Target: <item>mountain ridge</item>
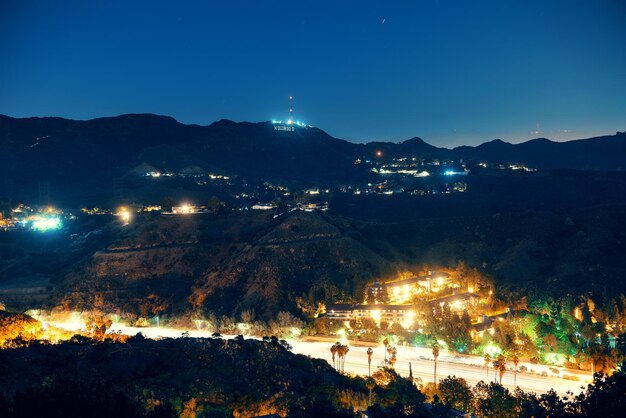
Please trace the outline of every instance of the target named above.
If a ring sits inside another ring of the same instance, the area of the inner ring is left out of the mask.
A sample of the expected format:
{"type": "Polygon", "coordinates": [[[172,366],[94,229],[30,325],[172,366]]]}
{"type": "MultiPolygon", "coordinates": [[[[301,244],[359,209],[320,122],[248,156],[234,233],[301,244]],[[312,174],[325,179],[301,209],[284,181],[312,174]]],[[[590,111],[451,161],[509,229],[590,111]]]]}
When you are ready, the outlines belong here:
{"type": "MultiPolygon", "coordinates": [[[[171,116],[152,113],[127,113],[114,116],[105,116],[88,119],[73,119],[56,116],[42,116],[14,117],[0,113],[0,124],[6,120],[23,121],[42,121],[51,120],[81,123],[122,119],[131,119],[144,118],[173,121],[176,125],[198,128],[208,128],[222,124],[228,124],[232,126],[241,125],[270,125],[273,121],[261,121],[257,122],[245,121],[236,121],[226,118],[219,119],[206,125],[183,123],[171,116]]],[[[494,143],[505,144],[516,146],[529,143],[546,142],[554,144],[564,144],[581,141],[595,140],[604,138],[626,136],[626,132],[617,132],[613,135],[603,135],[585,138],[578,138],[565,141],[557,141],[544,137],[532,138],[519,142],[514,143],[498,138],[486,141],[476,145],[461,145],[450,148],[446,147],[440,147],[430,144],[420,137],[416,136],[397,142],[380,140],[364,142],[355,142],[335,137],[320,128],[309,126],[309,129],[315,129],[332,138],[337,139],[355,145],[386,144],[393,145],[399,145],[416,142],[422,145],[426,145],[434,148],[451,151],[466,148],[477,148],[485,145],[494,143]]]]}
{"type": "Polygon", "coordinates": [[[152,114],[127,114],[79,121],[53,117],[14,118],[0,114],[0,176],[17,187],[34,189],[43,180],[79,192],[86,190],[111,189],[114,182],[143,163],[165,170],[194,165],[205,171],[213,170],[257,181],[297,185],[304,187],[354,185],[373,181],[369,168],[356,162],[362,159],[388,163],[393,159],[436,160],[486,162],[490,164],[523,164],[536,169],[626,170],[626,133],[562,142],[537,138],[518,144],[513,144],[497,139],[475,146],[463,146],[450,149],[431,145],[417,136],[398,143],[384,142],[355,143],[334,137],[321,129],[313,127],[289,126],[290,130],[280,130],[271,122],[239,122],[223,119],[205,126],[184,124],[171,117],[152,114]]]}

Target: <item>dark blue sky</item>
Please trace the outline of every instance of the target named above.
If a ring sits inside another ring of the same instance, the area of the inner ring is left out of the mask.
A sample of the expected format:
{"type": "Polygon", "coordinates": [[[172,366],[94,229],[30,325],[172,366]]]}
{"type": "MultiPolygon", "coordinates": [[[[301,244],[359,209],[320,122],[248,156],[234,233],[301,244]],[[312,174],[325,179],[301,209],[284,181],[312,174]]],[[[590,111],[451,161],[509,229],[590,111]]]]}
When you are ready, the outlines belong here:
{"type": "Polygon", "coordinates": [[[626,1],[533,1],[409,1],[405,2],[237,1],[212,2],[200,1],[109,1],[22,1],[0,3],[0,113],[18,117],[51,115],[80,119],[129,113],[147,112],[170,115],[185,123],[207,124],[221,118],[255,121],[286,117],[288,95],[294,95],[296,116],[341,138],[352,140],[398,140],[419,136],[436,145],[473,144],[498,137],[514,142],[540,136],[563,140],[626,130],[626,1]]]}

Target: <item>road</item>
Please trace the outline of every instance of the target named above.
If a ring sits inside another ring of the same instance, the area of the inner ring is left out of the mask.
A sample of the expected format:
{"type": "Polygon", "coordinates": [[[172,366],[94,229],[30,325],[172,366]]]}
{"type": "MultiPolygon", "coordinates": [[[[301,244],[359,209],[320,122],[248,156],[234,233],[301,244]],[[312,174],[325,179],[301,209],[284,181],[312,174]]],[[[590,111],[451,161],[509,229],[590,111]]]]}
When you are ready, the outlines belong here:
{"type": "MultiPolygon", "coordinates": [[[[526,392],[545,393],[553,389],[562,397],[569,391],[577,394],[582,391],[581,386],[586,386],[591,380],[591,373],[561,369],[560,375],[578,376],[579,381],[566,380],[560,377],[518,372],[516,378],[517,385],[526,392]]],[[[438,379],[450,376],[462,377],[472,386],[481,381],[495,380],[493,366],[487,373],[482,357],[474,356],[457,356],[442,350],[438,359],[437,374],[438,379]]],[[[423,383],[433,382],[434,364],[431,349],[399,346],[395,368],[398,373],[405,377],[409,375],[409,362],[411,365],[413,377],[420,378],[423,383]]],[[[127,335],[134,335],[140,332],[147,338],[178,338],[184,332],[188,332],[189,337],[202,338],[209,338],[213,332],[203,330],[150,327],[131,327],[120,324],[114,324],[109,331],[118,331],[127,335]]],[[[301,354],[325,360],[332,365],[332,357],[330,351],[331,341],[316,341],[290,340],[294,353],[301,354]]],[[[345,359],[345,372],[368,376],[367,346],[363,344],[356,345],[345,342],[351,348],[345,359]]],[[[384,362],[384,346],[373,346],[371,369],[373,373],[384,362]]],[[[512,370],[507,370],[502,379],[502,384],[509,389],[514,390],[514,374],[512,370]]],[[[76,322],[55,323],[51,320],[48,324],[65,328],[70,327],[74,330],[80,329],[76,322]]],[[[549,370],[547,366],[519,363],[538,373],[549,370]]],[[[231,338],[235,336],[224,336],[224,338],[231,338]]]]}
{"type": "MultiPolygon", "coordinates": [[[[472,386],[479,382],[488,380],[487,371],[481,357],[473,357],[455,358],[451,355],[442,352],[438,360],[437,369],[437,379],[452,376],[462,377],[472,386]]],[[[568,390],[578,394],[591,378],[590,373],[576,373],[581,381],[573,381],[551,376],[518,372],[516,377],[517,385],[526,392],[545,393],[552,388],[559,394],[564,396],[568,390]]],[[[411,365],[413,377],[421,379],[423,383],[432,382],[434,377],[434,360],[428,349],[423,349],[408,347],[398,347],[397,361],[394,368],[401,376],[409,376],[409,361],[411,365]]],[[[345,372],[368,376],[367,347],[349,345],[350,350],[345,359],[345,372]]],[[[332,365],[332,360],[330,349],[331,344],[327,342],[309,342],[293,341],[293,352],[327,360],[332,365]]],[[[372,356],[372,373],[384,362],[384,346],[374,347],[374,352],[372,356]]],[[[507,370],[502,379],[502,384],[509,389],[514,390],[514,374],[512,370],[507,370]]],[[[489,380],[494,381],[494,370],[490,366],[489,373],[489,380]]],[[[541,366],[531,365],[525,365],[538,371],[541,366]]],[[[565,374],[574,374],[569,371],[565,374]]]]}

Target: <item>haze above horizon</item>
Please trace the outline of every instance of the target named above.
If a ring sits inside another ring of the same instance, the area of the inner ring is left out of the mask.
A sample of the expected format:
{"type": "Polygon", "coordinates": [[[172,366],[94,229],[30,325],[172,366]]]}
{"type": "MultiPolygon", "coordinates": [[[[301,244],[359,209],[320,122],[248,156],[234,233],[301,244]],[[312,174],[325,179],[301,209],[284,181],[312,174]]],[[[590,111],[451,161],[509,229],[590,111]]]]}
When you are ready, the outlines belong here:
{"type": "Polygon", "coordinates": [[[368,2],[319,3],[278,1],[267,4],[234,1],[222,5],[190,3],[185,6],[147,2],[64,2],[60,5],[41,1],[0,5],[0,48],[4,59],[0,71],[0,113],[16,117],[49,116],[84,119],[128,113],[153,113],[171,116],[182,122],[206,125],[223,118],[239,121],[258,121],[287,118],[289,94],[294,96],[296,118],[321,128],[336,137],[353,141],[399,141],[417,136],[436,146],[474,145],[496,138],[515,143],[538,137],[562,141],[626,131],[626,25],[626,5],[619,1],[482,2],[478,5],[444,0],[387,4],[368,2]]]}

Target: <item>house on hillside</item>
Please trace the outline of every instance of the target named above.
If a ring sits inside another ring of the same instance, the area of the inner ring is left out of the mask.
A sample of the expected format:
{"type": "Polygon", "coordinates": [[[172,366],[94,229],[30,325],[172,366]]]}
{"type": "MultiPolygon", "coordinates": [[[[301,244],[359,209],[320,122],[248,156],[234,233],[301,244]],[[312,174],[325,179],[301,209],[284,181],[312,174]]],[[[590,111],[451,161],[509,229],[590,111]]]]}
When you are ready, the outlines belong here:
{"type": "Polygon", "coordinates": [[[251,205],[251,209],[256,210],[268,210],[275,209],[276,207],[276,205],[272,203],[257,203],[252,206],[251,205]]]}

